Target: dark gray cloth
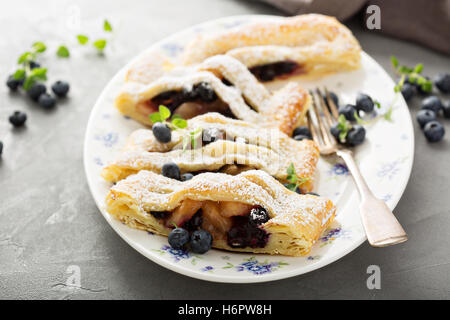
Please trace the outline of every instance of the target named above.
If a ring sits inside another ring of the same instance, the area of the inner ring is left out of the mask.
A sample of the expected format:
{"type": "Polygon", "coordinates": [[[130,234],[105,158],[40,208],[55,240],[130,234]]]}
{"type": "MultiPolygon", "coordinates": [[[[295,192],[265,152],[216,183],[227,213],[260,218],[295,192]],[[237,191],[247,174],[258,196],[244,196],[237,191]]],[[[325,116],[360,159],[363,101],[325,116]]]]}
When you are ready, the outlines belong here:
{"type": "Polygon", "coordinates": [[[256,0],[268,3],[291,15],[306,13],[320,13],[337,17],[340,21],[344,21],[358,13],[365,15],[367,6],[372,5],[376,5],[380,7],[381,19],[381,28],[379,31],[402,39],[414,41],[431,48],[437,50],[446,54],[450,54],[450,0],[335,0],[256,0]]]}

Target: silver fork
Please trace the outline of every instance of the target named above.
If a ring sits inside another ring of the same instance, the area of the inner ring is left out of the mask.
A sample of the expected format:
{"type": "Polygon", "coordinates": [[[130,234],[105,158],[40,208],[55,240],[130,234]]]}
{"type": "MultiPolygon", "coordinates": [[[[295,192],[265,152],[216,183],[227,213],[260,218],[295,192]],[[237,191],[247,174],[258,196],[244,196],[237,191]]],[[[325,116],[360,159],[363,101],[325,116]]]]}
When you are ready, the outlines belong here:
{"type": "Polygon", "coordinates": [[[398,221],[386,204],[381,200],[376,198],[371,191],[364,179],[353,157],[351,150],[344,148],[337,144],[336,140],[329,130],[333,124],[337,122],[338,118],[338,110],[327,89],[325,88],[324,93],[319,89],[310,92],[313,100],[312,107],[307,114],[308,120],[308,125],[314,140],[319,147],[320,153],[324,155],[336,154],[344,160],[355,182],[361,198],[360,211],[362,221],[369,243],[375,247],[383,247],[401,243],[407,241],[407,235],[398,221]],[[323,97],[326,97],[329,108],[327,106],[323,97]]]}

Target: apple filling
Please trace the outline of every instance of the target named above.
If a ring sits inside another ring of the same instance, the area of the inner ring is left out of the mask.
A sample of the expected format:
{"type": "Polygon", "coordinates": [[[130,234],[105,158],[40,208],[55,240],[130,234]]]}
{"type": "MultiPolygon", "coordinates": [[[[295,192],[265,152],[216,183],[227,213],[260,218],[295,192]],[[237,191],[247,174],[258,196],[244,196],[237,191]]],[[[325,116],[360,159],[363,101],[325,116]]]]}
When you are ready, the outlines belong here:
{"type": "Polygon", "coordinates": [[[196,85],[190,90],[185,89],[181,90],[172,90],[161,93],[149,100],[143,102],[138,105],[138,109],[142,114],[147,115],[158,111],[159,105],[163,105],[170,109],[172,114],[179,114],[185,119],[189,119],[208,112],[217,112],[223,115],[231,118],[235,118],[231,112],[228,105],[221,100],[209,84],[203,82],[196,85]]]}
{"type": "Polygon", "coordinates": [[[207,200],[203,201],[198,201],[187,199],[182,201],[181,205],[171,212],[149,212],[169,229],[175,226],[182,227],[191,232],[200,229],[208,230],[215,240],[224,240],[231,248],[243,248],[247,247],[256,248],[264,248],[268,242],[269,234],[263,229],[260,226],[269,220],[269,216],[266,210],[261,207],[243,203],[227,201],[219,202],[211,201],[207,200]]]}
{"type": "Polygon", "coordinates": [[[302,66],[295,62],[291,61],[283,61],[279,62],[261,65],[255,66],[249,69],[254,75],[257,79],[263,82],[271,81],[277,78],[281,78],[281,79],[289,77],[295,75],[299,75],[305,73],[305,71],[302,66]]]}

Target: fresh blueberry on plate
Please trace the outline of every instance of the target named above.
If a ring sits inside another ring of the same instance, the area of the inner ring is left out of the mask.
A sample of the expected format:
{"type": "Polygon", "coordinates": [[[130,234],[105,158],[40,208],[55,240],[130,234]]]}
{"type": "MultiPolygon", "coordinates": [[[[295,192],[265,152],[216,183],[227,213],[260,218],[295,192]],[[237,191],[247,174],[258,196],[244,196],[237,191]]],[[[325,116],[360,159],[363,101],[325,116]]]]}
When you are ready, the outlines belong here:
{"type": "Polygon", "coordinates": [[[70,87],[68,82],[62,81],[59,80],[54,83],[51,88],[52,88],[52,90],[57,97],[62,98],[66,96],[68,94],[70,87]]]}
{"type": "Polygon", "coordinates": [[[350,104],[348,104],[339,108],[339,115],[343,114],[345,118],[350,121],[356,121],[355,114],[357,111],[356,107],[350,104]]]}
{"type": "Polygon", "coordinates": [[[190,239],[190,247],[192,252],[196,253],[201,254],[205,253],[210,250],[212,245],[213,239],[211,235],[208,231],[204,230],[197,230],[192,233],[190,239]]]}
{"type": "Polygon", "coordinates": [[[190,237],[189,232],[185,229],[181,228],[177,228],[173,229],[170,233],[168,237],[168,241],[171,247],[175,249],[183,249],[189,241],[190,237]]]}
{"type": "Polygon", "coordinates": [[[365,138],[366,132],[365,128],[359,125],[355,125],[348,131],[346,139],[347,143],[351,146],[355,146],[359,145],[363,142],[365,138]]]}
{"type": "Polygon", "coordinates": [[[373,111],[374,109],[374,103],[372,99],[369,95],[363,93],[359,93],[357,96],[356,101],[356,109],[362,111],[366,112],[364,113],[369,113],[373,111]]]}
{"type": "Polygon", "coordinates": [[[8,76],[6,84],[11,91],[16,91],[19,86],[23,83],[23,79],[15,79],[13,75],[9,75],[11,76],[8,76]]]}
{"type": "Polygon", "coordinates": [[[56,99],[52,96],[46,93],[43,94],[42,93],[38,99],[38,102],[40,106],[46,109],[50,109],[54,107],[56,103],[56,99]]]}
{"type": "Polygon", "coordinates": [[[165,164],[164,164],[162,168],[162,175],[166,177],[178,180],[180,180],[180,169],[177,164],[173,163],[174,162],[170,162],[165,164]]]}
{"type": "Polygon", "coordinates": [[[300,127],[295,128],[292,136],[294,137],[298,135],[301,135],[309,137],[310,140],[312,137],[311,133],[308,127],[306,126],[298,126],[300,127]]]}
{"type": "MultiPolygon", "coordinates": [[[[329,94],[335,105],[337,108],[339,105],[339,100],[337,95],[333,92],[329,91],[329,94]]],[[[325,96],[325,100],[327,103],[327,100],[325,96]]]]}
{"type": "Polygon", "coordinates": [[[169,127],[165,124],[161,122],[157,122],[152,126],[152,130],[154,137],[155,135],[156,140],[162,143],[167,143],[171,141],[171,131],[169,127]]]}
{"type": "Polygon", "coordinates": [[[15,127],[20,127],[24,125],[27,119],[27,115],[24,112],[16,111],[9,117],[9,122],[15,127]]]}
{"type": "Polygon", "coordinates": [[[450,100],[448,100],[443,103],[443,114],[445,118],[450,118],[450,100]]]}
{"type": "Polygon", "coordinates": [[[339,128],[339,124],[337,123],[333,125],[330,130],[331,133],[338,142],[340,141],[339,137],[341,132],[339,128]]]}
{"type": "Polygon", "coordinates": [[[434,111],[437,114],[439,114],[439,112],[443,107],[441,100],[436,96],[430,96],[422,100],[421,109],[426,109],[434,111]]]}
{"type": "Polygon", "coordinates": [[[412,84],[408,83],[404,83],[402,87],[401,92],[405,100],[408,101],[415,95],[416,91],[416,86],[415,86],[412,84]]]}
{"type": "Polygon", "coordinates": [[[441,73],[436,76],[434,80],[434,83],[439,90],[443,93],[450,93],[450,74],[446,73],[447,74],[441,73]]]}
{"type": "Polygon", "coordinates": [[[46,93],[46,86],[42,83],[34,83],[29,89],[27,92],[28,95],[32,100],[37,101],[42,94],[46,93]]]}
{"type": "Polygon", "coordinates": [[[427,123],[424,128],[424,132],[426,139],[430,142],[437,142],[441,140],[445,134],[445,130],[444,128],[439,122],[435,121],[430,121],[432,122],[427,123]]]}
{"type": "Polygon", "coordinates": [[[417,113],[416,118],[418,122],[422,129],[428,122],[435,121],[437,118],[436,114],[434,111],[426,109],[422,109],[424,110],[421,110],[417,113]]]}
{"type": "Polygon", "coordinates": [[[191,173],[185,173],[181,175],[181,181],[186,181],[190,180],[195,176],[191,173]]]}

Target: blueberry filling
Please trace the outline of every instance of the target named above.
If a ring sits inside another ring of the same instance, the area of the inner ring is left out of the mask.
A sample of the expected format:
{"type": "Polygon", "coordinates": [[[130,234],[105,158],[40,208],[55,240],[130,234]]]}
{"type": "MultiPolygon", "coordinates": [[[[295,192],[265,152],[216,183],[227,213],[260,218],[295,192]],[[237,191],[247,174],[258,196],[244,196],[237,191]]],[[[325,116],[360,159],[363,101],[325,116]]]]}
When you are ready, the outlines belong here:
{"type": "Polygon", "coordinates": [[[242,216],[237,216],[233,217],[233,227],[227,232],[227,242],[230,247],[235,248],[243,248],[247,247],[256,248],[261,248],[265,247],[268,241],[269,235],[268,233],[259,227],[259,225],[268,221],[269,217],[266,210],[257,206],[251,211],[249,216],[246,217],[242,216]]]}
{"type": "Polygon", "coordinates": [[[171,214],[171,212],[165,211],[150,211],[150,214],[156,218],[157,219],[163,219],[167,217],[171,214]]]}
{"type": "Polygon", "coordinates": [[[301,68],[296,62],[290,61],[284,61],[278,62],[253,67],[249,69],[255,76],[259,80],[264,82],[267,81],[271,81],[278,77],[286,76],[295,74],[301,72],[301,68]]]}
{"type": "Polygon", "coordinates": [[[163,92],[151,99],[151,102],[158,106],[160,105],[164,105],[169,108],[171,112],[172,112],[183,103],[197,101],[195,102],[212,103],[218,99],[217,95],[210,85],[206,83],[202,82],[197,84],[190,90],[185,89],[181,90],[172,90],[163,92]]]}
{"type": "Polygon", "coordinates": [[[197,230],[200,228],[203,222],[202,214],[202,210],[200,209],[187,221],[184,223],[182,227],[190,232],[197,230]]]}

